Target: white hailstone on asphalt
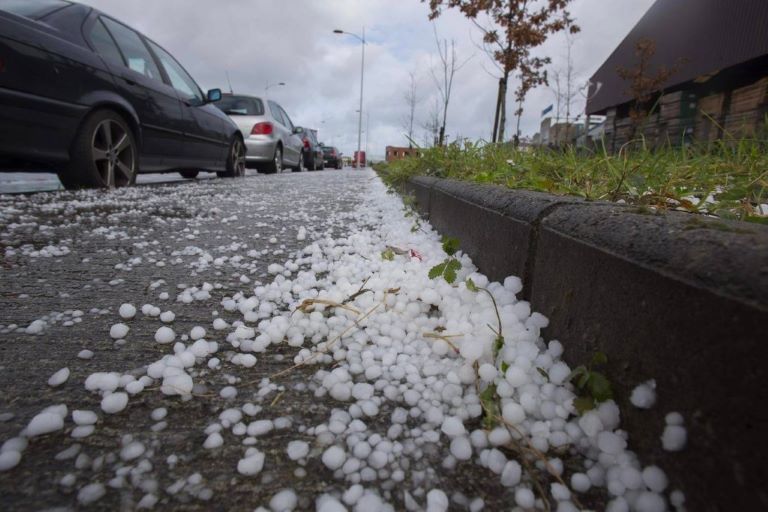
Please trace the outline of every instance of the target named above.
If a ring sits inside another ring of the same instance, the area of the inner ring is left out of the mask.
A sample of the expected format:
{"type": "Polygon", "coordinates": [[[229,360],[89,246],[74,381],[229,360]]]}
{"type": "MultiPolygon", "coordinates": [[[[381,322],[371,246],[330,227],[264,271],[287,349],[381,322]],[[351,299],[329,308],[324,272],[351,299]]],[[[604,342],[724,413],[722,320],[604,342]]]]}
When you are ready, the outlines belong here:
{"type": "Polygon", "coordinates": [[[348,509],[339,501],[334,497],[328,494],[323,494],[317,498],[316,503],[316,512],[348,512],[348,509]]]}
{"type": "Polygon", "coordinates": [[[186,396],[191,394],[194,384],[191,376],[185,373],[181,373],[174,375],[169,375],[163,378],[161,389],[162,393],[169,396],[178,395],[186,396]]]}
{"type": "Polygon", "coordinates": [[[294,461],[304,458],[309,454],[310,447],[308,443],[300,440],[295,440],[288,443],[286,451],[289,458],[294,461]]]}
{"type": "Polygon", "coordinates": [[[165,326],[161,326],[156,332],[154,337],[156,342],[160,344],[167,344],[171,343],[175,340],[176,336],[175,332],[170,328],[165,326]]]}
{"type": "Polygon", "coordinates": [[[550,382],[556,385],[562,385],[571,372],[571,370],[568,365],[563,362],[557,362],[550,367],[549,372],[549,378],[550,382]]]}
{"type": "Polygon", "coordinates": [[[526,415],[525,411],[521,405],[517,403],[512,401],[507,401],[502,407],[502,416],[505,421],[514,425],[520,424],[525,419],[526,415]]]}
{"type": "Polygon", "coordinates": [[[208,436],[204,442],[203,447],[206,449],[214,449],[219,447],[223,445],[223,438],[219,432],[213,432],[208,436]]]}
{"type": "Polygon", "coordinates": [[[145,453],[145,446],[141,442],[135,441],[123,447],[120,453],[120,456],[123,461],[130,461],[138,458],[145,453]]]}
{"type": "Polygon", "coordinates": [[[680,451],[684,449],[687,441],[687,432],[684,426],[678,425],[667,424],[661,437],[663,449],[667,451],[680,451]]]}
{"type": "Polygon", "coordinates": [[[466,434],[466,430],[462,421],[459,417],[454,416],[450,416],[445,418],[441,426],[441,431],[451,438],[464,435],[466,434]]]}
{"type": "Polygon", "coordinates": [[[506,487],[512,487],[516,486],[520,483],[522,474],[522,469],[518,461],[510,460],[505,465],[501,473],[500,483],[506,487]]]}
{"type": "Polygon", "coordinates": [[[533,492],[528,488],[524,487],[519,487],[515,492],[515,501],[518,506],[524,509],[530,509],[534,506],[535,500],[535,496],[533,492]]]}
{"type": "Polygon", "coordinates": [[[226,399],[232,399],[236,397],[238,392],[236,388],[232,386],[226,386],[220,390],[220,394],[221,398],[226,399]]]}
{"type": "Polygon", "coordinates": [[[66,367],[59,370],[52,375],[48,380],[48,385],[52,387],[56,387],[61,385],[67,381],[70,375],[70,370],[66,367]]]}
{"type": "Polygon", "coordinates": [[[453,456],[458,460],[463,461],[469,460],[472,455],[472,447],[469,440],[467,436],[460,436],[452,439],[450,445],[450,451],[453,456]]]}
{"type": "Polygon", "coordinates": [[[215,318],[213,322],[213,326],[214,330],[223,330],[227,328],[229,324],[222,318],[218,317],[216,318],[215,318]]]}
{"type": "Polygon", "coordinates": [[[75,424],[79,426],[88,425],[92,425],[96,423],[98,419],[97,413],[89,410],[74,410],[72,413],[72,418],[75,424]]]}
{"type": "Polygon", "coordinates": [[[99,483],[91,483],[80,489],[77,496],[78,502],[83,505],[88,505],[97,501],[103,497],[106,493],[106,490],[103,484],[99,483]]]}
{"type": "Polygon", "coordinates": [[[30,422],[24,431],[24,435],[28,437],[34,437],[57,431],[62,429],[64,425],[63,416],[55,412],[43,411],[35,416],[30,422]]]}
{"type": "Polygon", "coordinates": [[[78,359],[88,360],[93,358],[94,354],[91,350],[90,350],[85,349],[80,351],[77,355],[78,359]]]}
{"type": "Polygon", "coordinates": [[[275,494],[270,500],[269,504],[272,511],[275,512],[289,512],[294,510],[298,503],[298,498],[295,492],[291,489],[284,489],[275,494]]]}
{"type": "Polygon", "coordinates": [[[237,469],[240,474],[247,476],[252,476],[258,474],[263,468],[265,460],[265,455],[261,452],[254,448],[252,448],[247,452],[246,456],[238,461],[237,469]]]}
{"type": "Polygon", "coordinates": [[[164,323],[170,323],[174,321],[175,319],[175,314],[171,311],[166,311],[160,314],[160,320],[164,323]]]}
{"type": "Polygon", "coordinates": [[[119,316],[124,319],[128,320],[134,318],[137,312],[136,307],[129,303],[123,303],[119,308],[119,316]]]}
{"type": "Polygon", "coordinates": [[[14,450],[7,450],[0,453],[0,473],[11,469],[18,465],[21,459],[21,452],[14,450]]]}
{"type": "Polygon", "coordinates": [[[654,492],[659,493],[663,492],[666,488],[668,484],[668,480],[666,475],[662,469],[657,466],[648,466],[642,470],[642,476],[643,482],[647,488],[654,492]]]}
{"type": "Polygon", "coordinates": [[[191,329],[190,334],[190,338],[194,341],[200,340],[200,339],[204,338],[206,334],[206,329],[201,326],[196,326],[191,329]]]}
{"type": "Polygon", "coordinates": [[[268,433],[274,429],[274,425],[273,421],[269,420],[257,420],[250,423],[247,427],[247,433],[249,436],[258,437],[264,435],[268,433]]]}
{"type": "Polygon", "coordinates": [[[587,474],[583,473],[574,473],[571,477],[570,483],[573,490],[580,493],[584,493],[588,491],[592,485],[591,481],[587,474]]]}
{"type": "Polygon", "coordinates": [[[332,470],[338,469],[343,465],[346,460],[346,452],[341,447],[333,445],[329,448],[323,453],[322,457],[322,461],[325,466],[332,470]]]}
{"type": "Polygon", "coordinates": [[[643,491],[638,495],[634,501],[634,510],[638,512],[666,512],[667,510],[665,499],[659,494],[647,491],[643,491]]]}
{"type": "Polygon", "coordinates": [[[164,419],[167,415],[167,410],[168,409],[160,407],[162,408],[156,408],[151,412],[150,416],[153,421],[160,421],[164,419]]]}
{"type": "Polygon", "coordinates": [[[448,510],[449,504],[449,500],[445,492],[439,489],[431,489],[427,495],[427,499],[426,512],[444,512],[448,510]]]}
{"type": "Polygon", "coordinates": [[[129,327],[122,323],[118,323],[111,326],[110,331],[110,336],[114,339],[124,339],[129,331],[129,327]]]}
{"type": "Polygon", "coordinates": [[[643,409],[650,409],[655,404],[656,398],[656,381],[653,379],[640,384],[633,389],[630,397],[630,401],[635,407],[643,409]]]}
{"type": "Polygon", "coordinates": [[[606,431],[598,433],[598,446],[601,451],[613,455],[617,455],[622,452],[623,452],[626,447],[626,440],[620,436],[612,432],[606,431]]]}
{"type": "Polygon", "coordinates": [[[101,402],[101,409],[108,414],[115,414],[125,409],[128,403],[128,395],[123,392],[115,392],[104,397],[101,402]]]}
{"type": "Polygon", "coordinates": [[[498,372],[495,366],[488,363],[484,363],[479,367],[478,374],[483,382],[492,382],[495,377],[497,376],[498,372]]]}

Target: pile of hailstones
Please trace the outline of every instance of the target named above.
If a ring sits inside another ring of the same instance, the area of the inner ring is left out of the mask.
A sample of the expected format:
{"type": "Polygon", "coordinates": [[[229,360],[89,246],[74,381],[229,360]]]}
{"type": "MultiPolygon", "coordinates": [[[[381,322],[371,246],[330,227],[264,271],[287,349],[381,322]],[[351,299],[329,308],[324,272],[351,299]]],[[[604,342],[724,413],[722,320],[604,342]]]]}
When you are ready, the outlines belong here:
{"type": "MultiPolygon", "coordinates": [[[[662,512],[670,505],[682,511],[684,498],[680,491],[669,492],[666,474],[656,466],[642,467],[636,455],[627,449],[627,433],[619,429],[619,409],[611,400],[580,416],[574,407],[569,365],[560,360],[564,348],[558,341],[544,342],[539,333],[549,321],[515,296],[523,289],[519,278],[509,277],[502,283],[489,283],[464,255],[456,286],[427,276],[429,269],[445,257],[436,234],[427,227],[413,231],[400,202],[375,184],[364,208],[358,209],[350,223],[351,235],[338,239],[324,238],[309,245],[280,268],[269,269],[277,275],[271,284],[255,287],[253,295],[239,294],[221,301],[225,310],[241,312],[244,321],[214,320],[213,330],[228,330],[227,342],[238,351],[229,362],[251,368],[257,360],[251,353],[264,353],[270,345],[284,343],[298,348],[309,341],[314,346],[300,349],[295,363],[323,365],[315,374],[317,397],[329,396],[343,405],[333,410],[327,423],[298,430],[316,438],[314,450],[298,439],[287,444],[288,457],[301,463],[316,453],[335,477],[351,485],[342,496],[323,495],[316,501],[320,510],[391,510],[375,490],[400,489],[407,477],[415,487],[403,493],[406,509],[446,510],[450,502],[445,492],[433,486],[434,469],[416,470],[425,454],[442,453],[442,466],[447,472],[461,464],[477,463],[495,473],[519,508],[544,509],[543,499],[535,494],[532,478],[502,447],[511,443],[530,445],[545,454],[552,449],[583,457],[583,471],[565,475],[562,461],[556,457],[537,462],[539,469],[555,471],[568,486],[551,479],[547,490],[561,512],[577,510],[578,496],[593,487],[606,488],[610,498],[606,511],[662,512]],[[483,413],[477,390],[495,384],[503,421],[515,427],[467,430],[483,413]],[[466,278],[489,291],[496,301],[505,342],[495,361],[492,356],[497,312],[488,295],[467,289],[466,278]],[[316,305],[313,310],[297,310],[307,298],[339,303],[356,294],[345,308],[316,305]],[[419,250],[387,261],[381,255],[388,245],[419,250]],[[365,422],[386,412],[390,421],[384,432],[374,432],[365,422]],[[374,233],[364,226],[381,226],[374,233]],[[362,282],[367,291],[358,295],[362,282]]],[[[202,363],[213,369],[221,367],[217,342],[206,341],[203,327],[193,329],[189,346],[178,340],[170,327],[161,327],[155,337],[159,344],[174,343],[174,353],[148,366],[148,376],[118,383],[132,396],[159,380],[163,394],[189,396],[194,390],[194,365],[202,363]]],[[[91,377],[88,387],[103,394],[102,409],[109,414],[121,411],[128,403],[128,395],[114,387],[114,380],[101,375],[91,377]]],[[[686,440],[681,416],[671,413],[662,443],[667,450],[682,450],[686,440]]],[[[256,475],[270,461],[254,446],[248,446],[236,469],[243,475],[256,475]]],[[[638,386],[631,399],[638,407],[652,407],[656,395],[652,381],[638,386]]],[[[270,430],[269,420],[258,420],[247,438],[242,443],[252,445],[252,438],[270,430]]],[[[204,447],[213,449],[223,443],[219,428],[211,428],[204,447]]],[[[243,436],[242,422],[222,421],[221,426],[243,436]]],[[[470,510],[482,510],[482,498],[465,503],[470,510]]],[[[264,392],[276,386],[264,380],[264,392]]]]}

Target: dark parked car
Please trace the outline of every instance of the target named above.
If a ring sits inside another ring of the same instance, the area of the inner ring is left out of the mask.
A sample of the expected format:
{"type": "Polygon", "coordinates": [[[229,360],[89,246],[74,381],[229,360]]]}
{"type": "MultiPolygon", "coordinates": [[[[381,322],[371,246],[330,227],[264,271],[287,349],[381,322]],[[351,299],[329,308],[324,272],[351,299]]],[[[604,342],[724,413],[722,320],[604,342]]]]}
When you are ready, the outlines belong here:
{"type": "Polygon", "coordinates": [[[64,0],[0,0],[0,165],[31,163],[56,168],[64,187],[117,187],[133,184],[137,173],[178,171],[192,179],[200,169],[215,171],[221,176],[239,176],[245,174],[245,148],[242,135],[235,124],[211,103],[220,99],[221,91],[215,88],[204,95],[197,84],[177,61],[157,44],[120,22],[90,7],[64,0]]]}
{"type": "Polygon", "coordinates": [[[317,137],[317,130],[299,127],[297,131],[303,142],[303,152],[302,150],[305,168],[309,170],[320,170],[324,169],[324,159],[322,149],[317,137]]]}
{"type": "Polygon", "coordinates": [[[331,168],[340,169],[343,167],[342,155],[337,148],[323,145],[322,148],[324,156],[324,165],[331,168]]]}

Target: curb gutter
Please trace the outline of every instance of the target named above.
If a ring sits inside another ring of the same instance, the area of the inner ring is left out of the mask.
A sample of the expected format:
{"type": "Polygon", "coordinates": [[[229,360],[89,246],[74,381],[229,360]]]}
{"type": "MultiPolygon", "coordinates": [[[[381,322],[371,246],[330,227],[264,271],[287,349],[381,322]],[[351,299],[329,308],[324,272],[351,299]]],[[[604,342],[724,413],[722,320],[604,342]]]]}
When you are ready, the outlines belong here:
{"type": "Polygon", "coordinates": [[[523,278],[522,298],[551,320],[543,336],[561,341],[566,348],[565,359],[573,367],[588,361],[597,350],[606,353],[610,362],[606,370],[621,410],[623,427],[631,433],[631,447],[642,456],[644,464],[658,464],[666,470],[672,487],[684,490],[688,510],[768,510],[768,491],[762,491],[768,472],[764,463],[768,451],[768,341],[768,227],[728,221],[679,212],[657,214],[635,207],[435,178],[416,177],[405,185],[405,193],[414,195],[417,209],[440,232],[460,239],[462,249],[489,278],[500,281],[510,274],[523,278]],[[663,452],[660,439],[668,411],[684,414],[689,441],[682,453],[663,452]],[[649,410],[639,410],[628,402],[633,387],[650,379],[657,380],[657,403],[649,410]]]}

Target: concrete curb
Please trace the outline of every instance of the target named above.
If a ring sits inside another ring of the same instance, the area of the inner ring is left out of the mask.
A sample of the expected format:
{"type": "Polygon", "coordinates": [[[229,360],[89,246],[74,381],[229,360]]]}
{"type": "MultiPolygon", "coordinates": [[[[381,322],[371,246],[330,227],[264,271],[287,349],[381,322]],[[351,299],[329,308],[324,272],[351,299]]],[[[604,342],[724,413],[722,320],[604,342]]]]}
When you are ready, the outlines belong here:
{"type": "Polygon", "coordinates": [[[768,227],[725,221],[678,212],[655,214],[632,207],[469,183],[419,177],[410,181],[404,189],[415,196],[417,208],[439,232],[458,238],[479,269],[495,281],[512,274],[524,278],[523,298],[551,320],[543,336],[563,341],[570,366],[587,363],[596,350],[608,354],[608,371],[622,415],[622,426],[632,433],[631,445],[647,464],[657,463],[667,471],[672,485],[686,492],[688,510],[768,510],[768,493],[762,491],[767,473],[763,460],[768,454],[768,408],[768,323],[768,227]],[[686,419],[688,443],[684,451],[673,454],[662,450],[660,440],[667,412],[680,411],[686,419]],[[628,403],[632,389],[638,384],[652,378],[657,382],[657,403],[651,410],[639,410],[628,403]]]}

